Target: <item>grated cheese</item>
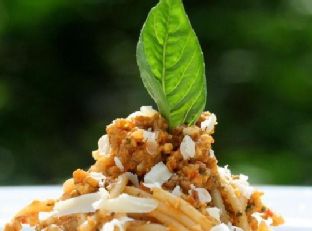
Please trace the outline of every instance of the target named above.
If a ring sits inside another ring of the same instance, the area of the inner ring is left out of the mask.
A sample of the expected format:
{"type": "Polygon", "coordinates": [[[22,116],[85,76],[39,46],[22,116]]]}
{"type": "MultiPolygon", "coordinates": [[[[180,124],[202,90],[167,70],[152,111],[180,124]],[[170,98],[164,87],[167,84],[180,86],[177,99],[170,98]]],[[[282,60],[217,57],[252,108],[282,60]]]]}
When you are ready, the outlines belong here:
{"type": "Polygon", "coordinates": [[[211,133],[214,129],[214,127],[217,123],[217,119],[214,113],[210,114],[209,116],[205,121],[201,122],[201,129],[209,133],[211,133]]]}
{"type": "Polygon", "coordinates": [[[110,146],[109,139],[108,135],[104,135],[99,139],[98,143],[98,147],[99,153],[100,155],[104,155],[109,154],[110,150],[110,146]]]}
{"type": "Polygon", "coordinates": [[[127,172],[125,173],[128,178],[128,180],[130,180],[133,185],[137,187],[139,186],[139,182],[138,177],[137,175],[130,172],[127,172]]]}
{"type": "Polygon", "coordinates": [[[173,189],[171,193],[176,196],[179,197],[182,195],[181,187],[178,185],[176,185],[174,189],[173,189]]]}
{"type": "Polygon", "coordinates": [[[132,113],[127,117],[130,119],[134,118],[138,116],[142,116],[151,117],[153,116],[158,112],[151,107],[153,106],[141,106],[140,109],[140,111],[137,111],[133,113],[132,113]]]}
{"type": "Polygon", "coordinates": [[[57,202],[54,207],[53,214],[53,215],[58,216],[63,216],[72,214],[83,213],[95,212],[95,208],[91,205],[102,198],[108,198],[108,192],[103,188],[101,188],[98,192],[81,195],[77,197],[72,198],[62,201],[57,202]]]}
{"type": "Polygon", "coordinates": [[[180,145],[180,151],[182,155],[184,160],[188,160],[189,158],[193,158],[195,155],[195,143],[189,135],[185,135],[180,145]]]}
{"type": "Polygon", "coordinates": [[[102,173],[98,172],[91,172],[89,173],[92,178],[98,181],[99,185],[99,187],[104,187],[104,185],[106,178],[102,173]]]}
{"type": "Polygon", "coordinates": [[[115,156],[114,159],[115,164],[119,169],[122,173],[124,171],[124,167],[121,161],[118,157],[115,156]]]}
{"type": "Polygon", "coordinates": [[[146,184],[150,184],[157,183],[161,185],[167,181],[173,174],[169,171],[167,167],[163,162],[159,162],[151,168],[151,169],[144,177],[144,183],[146,184]]]}
{"type": "Polygon", "coordinates": [[[146,143],[146,149],[149,154],[153,155],[157,154],[158,147],[157,138],[157,134],[154,132],[143,130],[143,134],[144,140],[146,143]]]}
{"type": "Polygon", "coordinates": [[[151,107],[153,106],[141,106],[140,108],[140,112],[144,115],[150,117],[154,116],[154,115],[158,112],[151,107]]]}
{"type": "Polygon", "coordinates": [[[270,218],[266,220],[262,217],[263,214],[258,212],[254,212],[251,216],[255,218],[257,221],[258,225],[262,222],[266,222],[264,223],[268,226],[272,225],[273,222],[271,218],[270,218]]]}
{"type": "Polygon", "coordinates": [[[227,225],[223,224],[222,222],[221,224],[217,225],[213,227],[212,227],[210,231],[230,231],[230,230],[227,225]]]}
{"type": "Polygon", "coordinates": [[[133,221],[133,219],[125,216],[126,217],[115,218],[109,222],[105,223],[101,229],[99,230],[102,231],[114,231],[116,226],[117,228],[118,226],[118,230],[121,231],[125,231],[125,229],[124,227],[127,222],[133,221]]]}
{"type": "Polygon", "coordinates": [[[154,132],[149,131],[145,130],[143,130],[143,136],[145,141],[156,142],[156,133],[154,132]]]}
{"type": "Polygon", "coordinates": [[[191,189],[189,190],[189,194],[191,194],[192,190],[197,192],[198,198],[200,202],[205,203],[209,203],[211,200],[211,196],[209,192],[204,188],[196,188],[192,183],[191,185],[191,189]]]}
{"type": "Polygon", "coordinates": [[[151,189],[156,188],[161,188],[161,184],[159,183],[143,183],[144,186],[151,189]]]}
{"type": "Polygon", "coordinates": [[[251,196],[254,190],[254,188],[249,185],[248,180],[248,176],[241,174],[240,173],[239,179],[233,179],[233,182],[234,184],[239,190],[242,194],[242,195],[248,199],[250,199],[251,196]]]}
{"type": "Polygon", "coordinates": [[[233,184],[242,194],[242,195],[248,199],[250,199],[251,196],[254,190],[254,188],[249,185],[248,180],[248,176],[241,174],[240,174],[238,179],[232,179],[231,172],[228,168],[227,164],[224,168],[220,167],[218,167],[218,171],[221,176],[229,183],[233,184]]]}
{"type": "Polygon", "coordinates": [[[218,170],[219,174],[228,180],[232,179],[231,178],[231,172],[228,168],[228,165],[225,165],[223,169],[223,167],[218,167],[218,170]]]}
{"type": "Polygon", "coordinates": [[[105,197],[101,198],[101,200],[94,203],[93,202],[93,207],[95,210],[99,209],[104,210],[109,212],[122,213],[147,213],[152,211],[158,206],[158,202],[156,200],[148,198],[143,198],[131,196],[125,193],[121,193],[118,197],[110,199],[109,199],[105,197]]]}
{"type": "Polygon", "coordinates": [[[221,212],[219,208],[215,207],[209,207],[211,208],[207,208],[206,210],[210,216],[214,218],[219,221],[220,221],[220,212],[221,212]]]}

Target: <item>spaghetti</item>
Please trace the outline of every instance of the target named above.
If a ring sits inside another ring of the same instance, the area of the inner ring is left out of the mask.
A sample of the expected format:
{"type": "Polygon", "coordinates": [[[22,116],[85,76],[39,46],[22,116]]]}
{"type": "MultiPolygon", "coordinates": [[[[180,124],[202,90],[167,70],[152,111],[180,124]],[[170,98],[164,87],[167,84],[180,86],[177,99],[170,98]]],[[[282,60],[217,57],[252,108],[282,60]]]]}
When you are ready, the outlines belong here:
{"type": "Polygon", "coordinates": [[[222,168],[217,165],[217,160],[211,147],[214,141],[212,136],[216,122],[215,115],[204,111],[194,126],[180,126],[170,131],[166,120],[156,111],[149,107],[142,107],[140,111],[135,113],[124,119],[118,119],[112,122],[106,129],[107,134],[99,139],[99,149],[92,153],[96,163],[86,171],[79,169],[73,172],[73,177],[64,183],[62,196],[57,200],[35,201],[17,213],[10,223],[5,226],[5,231],[17,231],[22,229],[22,224],[28,224],[37,230],[52,231],[97,231],[170,231],[229,231],[233,230],[256,231],[263,231],[270,230],[271,225],[275,226],[283,223],[283,219],[278,215],[274,213],[261,202],[261,193],[250,186],[247,181],[247,177],[243,175],[233,176],[227,167],[222,168]],[[40,214],[45,214],[47,218],[40,218],[40,214]]]}

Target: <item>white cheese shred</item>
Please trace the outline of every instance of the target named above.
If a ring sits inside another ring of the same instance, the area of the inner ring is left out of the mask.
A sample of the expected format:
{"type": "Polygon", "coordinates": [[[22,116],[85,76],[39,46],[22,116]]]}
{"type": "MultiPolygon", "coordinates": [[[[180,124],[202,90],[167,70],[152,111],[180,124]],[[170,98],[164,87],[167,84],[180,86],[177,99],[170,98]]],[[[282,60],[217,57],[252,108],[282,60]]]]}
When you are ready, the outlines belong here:
{"type": "Polygon", "coordinates": [[[228,168],[228,165],[225,165],[223,169],[223,167],[218,167],[218,171],[221,176],[228,180],[232,179],[231,178],[231,172],[228,168]]]}
{"type": "Polygon", "coordinates": [[[149,131],[145,130],[143,130],[143,136],[145,141],[154,142],[156,142],[156,133],[154,132],[149,131]]]}
{"type": "Polygon", "coordinates": [[[134,118],[138,116],[152,117],[158,112],[151,107],[153,106],[141,106],[140,109],[140,111],[137,111],[129,115],[128,118],[130,119],[134,118]]]}
{"type": "Polygon", "coordinates": [[[214,218],[218,221],[220,221],[220,209],[216,207],[209,207],[211,208],[207,208],[206,210],[210,216],[214,218]]]}
{"type": "Polygon", "coordinates": [[[239,179],[233,179],[233,182],[234,184],[239,190],[242,194],[242,195],[248,199],[250,199],[251,196],[254,190],[254,188],[249,185],[248,180],[248,176],[241,174],[239,175],[239,179]]]}
{"type": "Polygon", "coordinates": [[[99,209],[104,210],[109,212],[120,213],[147,213],[152,211],[158,206],[158,202],[156,200],[149,198],[144,198],[136,197],[129,195],[125,193],[121,193],[118,197],[110,199],[106,198],[101,198],[101,200],[97,202],[93,203],[93,207],[95,210],[99,209]]]}
{"type": "Polygon", "coordinates": [[[143,183],[144,186],[151,189],[156,188],[161,188],[161,184],[156,182],[157,183],[143,183]]]}
{"type": "Polygon", "coordinates": [[[130,172],[127,172],[125,173],[128,178],[128,179],[135,187],[139,187],[139,182],[138,177],[137,175],[130,172]]]}
{"type": "Polygon", "coordinates": [[[189,135],[185,135],[180,145],[180,151],[184,160],[187,160],[194,157],[195,155],[195,143],[189,135]]]}
{"type": "Polygon", "coordinates": [[[108,135],[104,135],[99,139],[98,144],[98,148],[100,156],[101,155],[105,155],[109,154],[110,150],[110,146],[109,139],[108,135]]]}
{"type": "Polygon", "coordinates": [[[151,155],[153,155],[157,154],[158,147],[157,138],[157,134],[155,132],[143,130],[143,134],[144,140],[146,143],[146,148],[147,152],[151,155]]]}
{"type": "Polygon", "coordinates": [[[98,181],[99,185],[99,187],[104,187],[104,185],[106,178],[102,173],[98,172],[90,172],[90,176],[94,179],[98,181]]]}
{"type": "Polygon", "coordinates": [[[196,188],[192,183],[191,188],[189,191],[189,195],[193,191],[197,192],[198,198],[201,203],[209,203],[211,200],[211,196],[209,192],[204,188],[196,188]]]}
{"type": "Polygon", "coordinates": [[[181,187],[179,185],[175,186],[175,187],[172,191],[171,193],[175,196],[180,197],[182,194],[181,187]]]}
{"type": "Polygon", "coordinates": [[[120,159],[116,156],[115,155],[114,160],[115,164],[119,169],[122,173],[124,171],[124,167],[120,159]]]}
{"type": "Polygon", "coordinates": [[[100,231],[114,231],[116,226],[117,228],[118,226],[118,231],[125,231],[125,224],[128,222],[133,221],[133,219],[125,216],[126,217],[115,218],[112,220],[104,224],[100,231]]]}
{"type": "Polygon", "coordinates": [[[212,227],[210,231],[230,231],[229,227],[223,223],[217,225],[213,227],[212,227]]]}
{"type": "Polygon", "coordinates": [[[210,114],[209,116],[205,121],[201,122],[201,129],[209,133],[211,133],[214,129],[214,127],[217,123],[217,119],[214,113],[210,114]]]}
{"type": "Polygon", "coordinates": [[[159,162],[151,168],[151,169],[144,177],[144,183],[147,184],[152,184],[157,183],[161,185],[167,181],[173,174],[169,171],[167,167],[163,162],[159,162]]]}
{"type": "Polygon", "coordinates": [[[108,196],[108,192],[103,188],[101,188],[98,192],[86,194],[82,195],[62,201],[57,202],[54,207],[53,214],[55,216],[63,216],[72,214],[83,213],[95,212],[95,208],[91,205],[94,203],[98,201],[103,198],[107,198],[108,196]]]}
{"type": "Polygon", "coordinates": [[[251,196],[254,191],[254,188],[249,185],[248,180],[248,176],[241,174],[240,174],[238,179],[233,179],[231,173],[230,169],[229,171],[227,164],[224,168],[220,167],[218,167],[218,171],[221,177],[223,177],[223,179],[227,181],[225,182],[233,185],[233,186],[237,188],[246,199],[250,199],[251,196]]]}

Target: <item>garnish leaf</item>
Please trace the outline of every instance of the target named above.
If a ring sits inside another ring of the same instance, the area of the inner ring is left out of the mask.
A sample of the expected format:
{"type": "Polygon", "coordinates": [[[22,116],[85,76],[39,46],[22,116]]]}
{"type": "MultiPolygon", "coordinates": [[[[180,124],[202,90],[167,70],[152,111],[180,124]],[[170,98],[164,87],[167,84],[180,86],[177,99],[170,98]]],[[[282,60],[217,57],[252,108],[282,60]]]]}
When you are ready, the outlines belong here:
{"type": "Polygon", "coordinates": [[[156,103],[160,112],[169,122],[169,126],[172,128],[185,123],[192,124],[196,121],[204,109],[206,101],[206,84],[204,60],[200,45],[195,33],[186,14],[181,0],[161,0],[149,13],[145,23],[143,26],[137,46],[137,62],[139,67],[142,80],[149,93],[156,103]]]}

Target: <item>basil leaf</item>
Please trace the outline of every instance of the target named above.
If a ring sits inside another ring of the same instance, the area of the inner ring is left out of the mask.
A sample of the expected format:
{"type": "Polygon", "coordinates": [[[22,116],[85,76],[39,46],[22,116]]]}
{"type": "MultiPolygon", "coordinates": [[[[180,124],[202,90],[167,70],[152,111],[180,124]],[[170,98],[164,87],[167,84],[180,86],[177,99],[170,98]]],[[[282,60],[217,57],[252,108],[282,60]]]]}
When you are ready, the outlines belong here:
{"type": "Polygon", "coordinates": [[[149,13],[145,23],[143,26],[137,46],[137,62],[139,67],[142,80],[149,93],[158,106],[159,110],[162,114],[169,122],[169,126],[173,128],[184,123],[191,124],[196,121],[204,109],[206,101],[206,85],[204,61],[199,42],[186,14],[181,0],[161,0],[149,13]]]}

